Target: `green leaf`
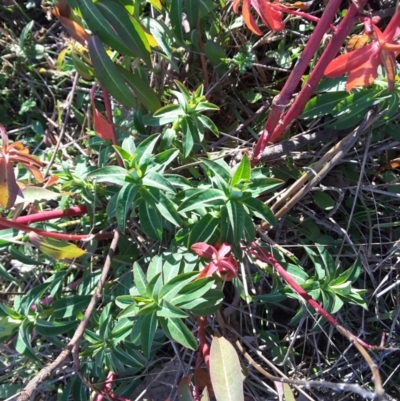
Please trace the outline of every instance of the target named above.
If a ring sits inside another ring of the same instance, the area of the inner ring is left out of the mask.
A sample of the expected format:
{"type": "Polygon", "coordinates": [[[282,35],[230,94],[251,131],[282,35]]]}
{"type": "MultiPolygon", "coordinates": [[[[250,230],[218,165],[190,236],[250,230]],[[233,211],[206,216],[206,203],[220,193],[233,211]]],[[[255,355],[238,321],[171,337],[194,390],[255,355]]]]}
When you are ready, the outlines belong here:
{"type": "Polygon", "coordinates": [[[154,311],[150,314],[148,314],[143,317],[141,327],[141,344],[142,350],[146,358],[149,359],[150,357],[153,342],[155,333],[157,328],[157,323],[158,321],[156,311],[154,311]]]}
{"type": "Polygon", "coordinates": [[[74,7],[73,1],[78,5],[83,17],[93,34],[98,36],[100,40],[113,49],[123,54],[129,55],[133,57],[139,56],[133,52],[125,43],[123,37],[119,37],[110,24],[93,2],[92,0],[72,0],[74,1],[68,0],[72,7],[74,7]]]}
{"type": "Polygon", "coordinates": [[[244,210],[243,205],[237,202],[231,200],[227,202],[226,207],[230,224],[232,228],[234,244],[239,244],[243,234],[244,220],[245,211],[244,210]]]}
{"type": "Polygon", "coordinates": [[[315,118],[329,114],[331,114],[335,106],[343,99],[344,99],[350,95],[345,91],[343,92],[332,92],[324,93],[320,95],[314,97],[310,100],[308,102],[304,108],[303,112],[300,117],[301,118],[306,119],[315,118]]]}
{"type": "Polygon", "coordinates": [[[52,258],[57,260],[68,259],[74,259],[83,256],[86,252],[82,249],[78,247],[74,244],[64,241],[51,238],[42,237],[32,231],[29,234],[29,241],[42,252],[46,255],[52,258]]]}
{"type": "Polygon", "coordinates": [[[183,43],[182,26],[182,0],[172,0],[171,3],[170,10],[169,14],[171,22],[171,27],[177,39],[180,43],[183,43]]]}
{"type": "Polygon", "coordinates": [[[77,320],[73,321],[66,322],[52,321],[48,321],[40,319],[35,320],[35,327],[38,333],[44,336],[51,336],[63,334],[66,335],[69,331],[74,329],[77,327],[79,322],[77,320]]]}
{"type": "Polygon", "coordinates": [[[331,210],[334,208],[335,204],[335,200],[329,195],[325,192],[321,191],[316,191],[313,197],[315,202],[317,206],[324,210],[331,210]]]}
{"type": "Polygon", "coordinates": [[[276,225],[276,220],[274,215],[269,208],[264,203],[257,199],[252,197],[249,197],[244,199],[240,199],[240,202],[249,207],[252,211],[255,216],[262,219],[266,221],[273,226],[276,225]]]}
{"type": "Polygon", "coordinates": [[[142,181],[143,185],[159,189],[166,192],[174,194],[175,190],[173,186],[169,183],[169,181],[164,178],[161,174],[150,171],[145,176],[142,181]]]}
{"type": "Polygon", "coordinates": [[[140,223],[141,227],[145,233],[147,235],[151,238],[157,240],[161,240],[163,231],[162,227],[162,223],[159,214],[152,205],[151,205],[144,200],[143,199],[139,206],[139,215],[140,223]]]}
{"type": "Polygon", "coordinates": [[[210,376],[215,396],[217,401],[244,401],[243,380],[240,362],[237,354],[230,342],[223,337],[213,337],[210,352],[210,376]]]}
{"type": "Polygon", "coordinates": [[[144,107],[153,112],[160,108],[161,106],[160,100],[154,90],[150,88],[148,82],[143,79],[139,74],[130,72],[126,69],[119,65],[116,66],[119,72],[126,82],[132,89],[140,102],[144,107]]]}
{"type": "Polygon", "coordinates": [[[33,326],[28,319],[25,319],[22,324],[19,328],[17,337],[15,343],[15,349],[21,354],[26,356],[31,359],[38,361],[41,360],[37,356],[37,352],[32,348],[31,343],[31,331],[33,326]]]}
{"type": "Polygon", "coordinates": [[[206,214],[196,223],[190,232],[188,240],[188,248],[195,243],[200,242],[207,242],[213,235],[218,227],[218,223],[219,223],[218,219],[214,217],[210,214],[206,214]]]}
{"type": "Polygon", "coordinates": [[[96,170],[88,174],[87,177],[89,179],[94,179],[98,183],[107,182],[105,183],[115,184],[119,186],[123,186],[127,184],[125,179],[127,175],[127,170],[121,167],[117,166],[108,166],[96,170]]]}
{"type": "Polygon", "coordinates": [[[77,314],[87,307],[90,301],[91,296],[87,295],[73,295],[75,296],[60,299],[55,301],[51,304],[53,311],[53,317],[57,319],[60,318],[67,318],[73,316],[75,317],[77,314]]]}
{"type": "Polygon", "coordinates": [[[350,281],[352,284],[356,281],[363,270],[363,267],[361,262],[358,258],[351,267],[342,273],[335,279],[330,282],[330,285],[335,286],[335,285],[339,285],[345,282],[350,281]]]}
{"type": "Polygon", "coordinates": [[[202,189],[198,190],[181,204],[178,210],[181,212],[185,212],[197,209],[208,206],[216,206],[224,204],[227,199],[225,193],[222,191],[217,189],[213,189],[202,189]]]}
{"type": "Polygon", "coordinates": [[[157,311],[157,315],[158,317],[171,318],[186,318],[189,316],[179,308],[173,305],[164,299],[162,299],[159,305],[159,307],[157,311]]]}
{"type": "Polygon", "coordinates": [[[142,368],[145,366],[144,365],[134,358],[119,346],[117,345],[112,348],[112,354],[116,356],[124,365],[134,368],[142,368]]]}
{"type": "Polygon", "coordinates": [[[323,263],[328,277],[327,281],[330,282],[330,280],[334,278],[336,275],[337,268],[333,259],[330,255],[326,248],[320,245],[316,245],[318,252],[321,257],[323,263]]]}
{"type": "MultiPolygon", "coordinates": [[[[52,282],[44,282],[46,283],[39,284],[35,286],[26,293],[22,298],[19,306],[19,310],[25,315],[28,315],[30,311],[31,306],[35,303],[37,303],[49,289],[53,284],[52,282]]],[[[15,317],[17,316],[12,316],[15,317]]]]}
{"type": "Polygon", "coordinates": [[[199,12],[199,3],[198,1],[188,0],[184,0],[185,9],[187,14],[187,17],[191,30],[193,30],[197,29],[197,25],[199,12]]]}
{"type": "Polygon", "coordinates": [[[283,387],[284,393],[285,401],[296,401],[295,397],[290,387],[287,383],[283,383],[283,387]]]}
{"type": "Polygon", "coordinates": [[[251,166],[250,161],[247,155],[245,153],[240,163],[237,167],[232,179],[231,186],[236,187],[243,181],[249,181],[251,176],[251,166]]]}
{"type": "Polygon", "coordinates": [[[121,75],[118,68],[112,61],[104,49],[103,45],[97,36],[91,36],[88,42],[88,47],[93,66],[96,74],[96,76],[102,86],[123,105],[128,109],[135,108],[137,103],[135,98],[131,92],[124,79],[121,75]]]}
{"type": "MultiPolygon", "coordinates": [[[[193,300],[188,302],[183,303],[179,302],[179,307],[183,309],[187,310],[197,316],[205,316],[210,315],[216,312],[220,307],[224,297],[221,291],[217,289],[210,289],[204,296],[200,296],[193,300]]],[[[172,302],[177,306],[176,298],[172,302]]]]}
{"type": "Polygon", "coordinates": [[[187,158],[192,150],[194,145],[195,132],[196,128],[190,118],[184,118],[181,122],[181,127],[183,134],[183,154],[185,158],[187,158]]]}
{"type": "Polygon", "coordinates": [[[150,136],[140,143],[136,150],[138,167],[142,170],[145,170],[151,159],[152,153],[157,142],[160,136],[159,134],[155,134],[150,136]]]}
{"type": "Polygon", "coordinates": [[[292,264],[282,262],[281,264],[294,280],[297,284],[304,284],[309,277],[307,273],[299,266],[292,264]]]}
{"type": "Polygon", "coordinates": [[[171,318],[167,319],[160,317],[159,320],[162,328],[167,337],[174,341],[175,341],[189,349],[196,350],[198,347],[197,341],[196,339],[184,323],[178,318],[171,318]]]}
{"type": "Polygon", "coordinates": [[[134,199],[138,191],[138,186],[136,185],[128,184],[123,187],[118,194],[116,206],[116,216],[118,225],[121,232],[124,232],[126,227],[127,217],[129,212],[132,208],[134,199]]]}
{"type": "Polygon", "coordinates": [[[135,285],[138,291],[141,296],[147,298],[147,289],[148,283],[144,273],[142,269],[139,264],[136,261],[133,266],[134,280],[135,285]]]}
{"type": "Polygon", "coordinates": [[[168,281],[162,288],[159,293],[159,299],[164,299],[167,301],[171,301],[179,292],[183,288],[189,283],[192,282],[195,276],[198,275],[198,272],[187,272],[189,273],[184,273],[177,276],[168,281]]]}
{"type": "Polygon", "coordinates": [[[177,306],[180,306],[186,309],[183,305],[187,304],[192,301],[198,299],[204,295],[214,284],[214,280],[207,278],[201,278],[203,279],[196,280],[188,284],[182,289],[181,288],[180,293],[171,300],[171,303],[177,306]]]}
{"type": "Polygon", "coordinates": [[[123,42],[132,52],[136,56],[141,57],[150,68],[151,66],[150,51],[151,49],[144,31],[138,22],[126,12],[126,10],[115,1],[107,0],[101,0],[95,3],[95,4],[100,11],[113,28],[119,38],[123,38],[123,42]]]}
{"type": "Polygon", "coordinates": [[[249,215],[245,213],[244,217],[243,236],[246,241],[251,242],[255,239],[255,229],[254,224],[252,220],[249,215]]]}

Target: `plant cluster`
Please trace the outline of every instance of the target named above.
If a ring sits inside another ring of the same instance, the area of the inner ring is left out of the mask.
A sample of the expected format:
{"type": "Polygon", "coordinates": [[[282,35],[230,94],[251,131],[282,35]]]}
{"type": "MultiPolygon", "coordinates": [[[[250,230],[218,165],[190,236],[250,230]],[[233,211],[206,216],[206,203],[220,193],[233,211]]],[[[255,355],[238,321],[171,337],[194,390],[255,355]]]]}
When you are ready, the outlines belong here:
{"type": "MultiPolygon", "coordinates": [[[[0,167],[0,245],[7,256],[0,265],[0,276],[13,295],[0,305],[0,341],[6,352],[0,363],[0,396],[27,401],[35,391],[54,394],[61,400],[130,400],[138,390],[141,376],[156,366],[161,355],[193,356],[188,370],[179,372],[170,396],[185,400],[240,400],[257,389],[264,399],[294,399],[293,386],[323,386],[312,378],[319,373],[313,367],[301,380],[283,379],[264,371],[242,346],[267,348],[287,376],[301,356],[301,347],[286,344],[286,327],[311,333],[322,346],[331,343],[322,334],[329,324],[338,330],[333,337],[337,353],[346,350],[345,337],[353,343],[372,373],[363,388],[360,382],[347,383],[341,375],[323,385],[336,396],[343,390],[367,399],[386,399],[379,371],[366,349],[391,353],[395,323],[383,329],[376,325],[370,337],[357,337],[358,313],[369,313],[371,298],[365,282],[365,260],[355,249],[359,227],[346,225],[349,216],[359,222],[368,217],[372,235],[374,228],[366,203],[372,200],[362,198],[364,208],[355,207],[360,185],[346,204],[340,188],[319,183],[355,143],[367,128],[379,139],[387,132],[398,141],[396,134],[400,88],[396,80],[400,13],[397,9],[382,29],[379,18],[364,10],[365,1],[361,0],[342,10],[340,0],[330,0],[319,13],[312,13],[308,2],[285,3],[265,0],[201,1],[183,0],[60,0],[51,7],[65,38],[56,61],[57,73],[74,80],[64,108],[57,111],[65,117],[56,137],[46,133],[48,148],[41,142],[31,150],[29,136],[12,137],[1,125],[0,167]],[[308,163],[304,174],[290,155],[281,166],[264,163],[270,144],[318,117],[327,129],[344,130],[360,126],[344,138],[336,131],[337,145],[319,160],[308,163]],[[240,82],[253,79],[247,71],[262,66],[253,35],[262,36],[267,30],[287,36],[263,50],[263,58],[279,65],[259,74],[269,83],[256,91],[240,82]],[[278,234],[284,228],[295,233],[293,253],[274,243],[267,234],[278,234]],[[241,116],[274,93],[267,119],[263,111],[246,120],[241,116]],[[317,218],[305,203],[294,213],[289,210],[304,197],[324,213],[324,224],[316,224],[317,218]],[[349,45],[346,53],[337,55],[352,30],[364,29],[363,40],[349,45]],[[290,43],[289,30],[301,33],[305,23],[311,33],[304,44],[290,43]],[[29,381],[13,376],[12,364],[29,366],[29,381]],[[341,231],[327,225],[340,207],[341,231]],[[45,378],[55,378],[61,366],[68,372],[61,385],[45,378]],[[235,312],[249,310],[242,328],[235,312]],[[388,340],[378,346],[381,330],[388,334],[388,340]],[[264,319],[275,311],[282,319],[264,319]],[[263,385],[263,380],[275,381],[275,388],[263,385]],[[345,322],[332,316],[346,312],[345,322]],[[241,92],[234,86],[233,75],[238,79],[241,92]],[[79,126],[80,133],[68,131],[71,126],[79,126]],[[254,369],[263,376],[262,380],[249,372],[254,369]],[[249,336],[240,334],[250,325],[249,336]],[[239,362],[241,354],[250,368],[239,362]],[[331,39],[325,47],[324,37],[329,34],[331,39]]],[[[31,21],[23,28],[19,45],[10,49],[19,58],[40,59],[47,49],[29,36],[35,24],[31,21]]],[[[345,162],[337,169],[351,185],[355,185],[354,171],[345,162]]],[[[389,185],[393,182],[390,165],[379,172],[379,178],[389,185]]],[[[397,205],[387,202],[380,211],[386,218],[397,205]]],[[[17,15],[22,9],[9,4],[8,11],[17,15]]],[[[35,115],[30,115],[30,127],[39,127],[35,115]]],[[[305,338],[304,354],[314,352],[305,338]]],[[[393,382],[400,376],[394,367],[393,382]]]]}

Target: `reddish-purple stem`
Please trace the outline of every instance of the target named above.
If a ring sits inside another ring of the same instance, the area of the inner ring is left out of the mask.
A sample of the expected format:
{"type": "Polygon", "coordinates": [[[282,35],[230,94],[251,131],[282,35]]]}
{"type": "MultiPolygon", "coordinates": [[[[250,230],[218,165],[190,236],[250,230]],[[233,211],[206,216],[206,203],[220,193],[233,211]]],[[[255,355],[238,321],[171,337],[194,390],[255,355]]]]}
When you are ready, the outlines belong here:
{"type": "MultiPolygon", "coordinates": [[[[319,47],[324,36],[328,30],[332,22],[334,17],[340,6],[342,0],[330,0],[320,20],[303,51],[301,56],[288,78],[280,94],[274,99],[271,110],[263,131],[258,141],[254,150],[253,162],[257,162],[261,157],[266,145],[270,142],[275,141],[282,135],[288,124],[301,113],[302,109],[298,106],[290,105],[291,98],[301,81],[303,75],[308,67],[311,60],[315,55],[319,47]],[[285,118],[286,124],[281,120],[287,108],[289,108],[288,114],[291,119],[285,118]]],[[[358,11],[354,5],[351,5],[346,16],[339,25],[329,47],[325,50],[320,59],[324,58],[323,63],[319,62],[313,71],[314,77],[318,77],[317,84],[322,76],[326,66],[335,56],[355,21],[353,15],[358,15],[358,11]],[[350,28],[348,28],[349,21],[351,24],[350,28]]],[[[306,95],[302,98],[304,105],[315,90],[315,86],[309,87],[307,82],[302,88],[308,88],[307,94],[308,98],[304,101],[306,95]]],[[[366,0],[360,0],[359,3],[362,7],[366,0]]],[[[299,98],[297,98],[295,103],[299,104],[299,98]]]]}
{"type": "MultiPolygon", "coordinates": [[[[87,206],[77,206],[68,209],[62,210],[44,211],[29,215],[19,217],[12,221],[22,224],[30,224],[43,221],[48,221],[54,219],[66,217],[81,216],[87,213],[87,206]]],[[[9,227],[0,225],[0,231],[9,227]]]]}
{"type": "MultiPolygon", "coordinates": [[[[263,261],[272,265],[277,272],[288,284],[293,290],[297,293],[316,311],[324,318],[334,327],[342,327],[338,321],[330,314],[316,301],[299,285],[298,285],[290,275],[271,254],[262,248],[254,242],[251,244],[252,248],[248,249],[248,252],[257,258],[263,261]]],[[[349,333],[352,339],[360,344],[366,348],[371,349],[379,349],[380,347],[367,344],[363,341],[354,335],[349,333]]]]}

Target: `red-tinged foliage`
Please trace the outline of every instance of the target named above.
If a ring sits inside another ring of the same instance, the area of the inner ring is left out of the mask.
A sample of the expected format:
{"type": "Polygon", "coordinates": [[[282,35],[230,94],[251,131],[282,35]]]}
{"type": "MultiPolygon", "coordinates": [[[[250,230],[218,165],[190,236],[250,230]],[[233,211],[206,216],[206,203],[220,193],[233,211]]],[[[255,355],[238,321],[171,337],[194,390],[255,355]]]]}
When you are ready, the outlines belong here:
{"type": "Polygon", "coordinates": [[[89,40],[90,36],[83,27],[71,19],[70,18],[71,9],[66,0],[61,0],[53,7],[53,13],[61,23],[71,36],[71,37],[84,46],[85,46],[87,41],[89,40]]]}
{"type": "Polygon", "coordinates": [[[228,281],[232,280],[237,275],[238,269],[237,263],[235,259],[232,255],[227,256],[231,250],[231,245],[224,243],[216,248],[213,246],[206,243],[196,243],[191,246],[191,250],[201,257],[208,259],[212,259],[210,263],[203,269],[197,277],[197,279],[211,276],[216,273],[228,281]]]}
{"type": "Polygon", "coordinates": [[[96,132],[98,136],[104,140],[112,141],[113,137],[113,127],[111,123],[97,110],[95,103],[94,96],[94,92],[96,88],[96,84],[90,89],[90,96],[92,108],[93,118],[93,124],[96,132]]]}
{"type": "Polygon", "coordinates": [[[377,70],[381,63],[385,69],[388,82],[388,89],[391,93],[394,87],[396,72],[396,57],[400,52],[400,44],[394,41],[395,36],[400,32],[399,23],[400,25],[400,12],[397,12],[384,32],[383,32],[368,19],[365,22],[365,31],[372,42],[358,49],[342,55],[331,61],[324,72],[325,76],[332,78],[340,76],[348,72],[349,74],[346,85],[346,90],[349,91],[356,87],[372,85],[378,74],[377,70]]]}
{"type": "Polygon", "coordinates": [[[15,142],[9,145],[8,140],[8,135],[4,127],[0,123],[0,132],[2,141],[2,145],[0,149],[0,205],[4,208],[10,208],[14,205],[17,195],[23,196],[17,184],[12,164],[13,162],[22,164],[35,178],[39,182],[43,182],[43,178],[39,169],[44,165],[41,162],[33,156],[29,154],[29,149],[19,142],[15,142]]]}
{"type": "MultiPolygon", "coordinates": [[[[244,0],[242,7],[242,15],[246,25],[254,34],[262,36],[262,32],[257,25],[253,16],[251,12],[251,7],[254,8],[257,13],[260,17],[263,23],[271,30],[276,31],[280,31],[284,29],[284,24],[282,18],[282,14],[281,7],[279,2],[272,3],[267,0],[244,0]]],[[[240,0],[233,0],[233,11],[238,14],[238,11],[240,0]]]]}

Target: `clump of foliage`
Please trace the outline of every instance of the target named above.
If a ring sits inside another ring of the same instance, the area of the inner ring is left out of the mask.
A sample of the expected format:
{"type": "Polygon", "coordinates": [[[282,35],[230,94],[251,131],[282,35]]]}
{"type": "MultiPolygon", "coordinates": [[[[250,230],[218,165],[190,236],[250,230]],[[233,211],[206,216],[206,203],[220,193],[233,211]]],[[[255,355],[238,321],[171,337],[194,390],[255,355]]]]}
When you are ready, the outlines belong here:
{"type": "MultiPolygon", "coordinates": [[[[354,149],[397,139],[399,87],[396,78],[400,11],[384,23],[360,1],[342,9],[341,0],[330,0],[326,6],[261,0],[179,1],[62,0],[50,5],[41,4],[49,19],[56,18],[47,35],[58,45],[57,52],[35,39],[37,22],[25,21],[36,5],[25,8],[8,1],[4,7],[9,17],[25,20],[18,44],[4,44],[5,51],[28,63],[25,77],[41,68],[39,60],[46,59],[55,78],[42,80],[46,89],[57,100],[52,116],[27,93],[22,105],[28,130],[15,138],[1,125],[0,174],[0,245],[4,253],[0,274],[7,301],[0,303],[0,340],[5,350],[0,362],[0,397],[27,400],[36,392],[63,400],[136,399],[143,376],[157,364],[161,355],[176,355],[187,367],[177,374],[169,399],[194,400],[244,400],[245,392],[261,399],[294,399],[293,386],[304,386],[315,398],[322,387],[335,396],[344,391],[365,398],[385,400],[385,391],[396,395],[397,368],[388,360],[383,370],[391,374],[384,387],[377,364],[367,350],[386,356],[396,351],[395,299],[389,286],[382,290],[381,273],[367,268],[368,258],[358,249],[367,237],[370,255],[382,253],[383,240],[374,247],[375,236],[388,235],[386,258],[394,258],[399,231],[391,220],[397,205],[390,197],[395,191],[395,161],[388,160],[379,170],[361,165],[356,169],[343,156],[354,149]],[[318,158],[310,139],[304,160],[287,153],[278,164],[266,162],[273,142],[313,127],[316,120],[336,138],[336,144],[318,158]],[[365,361],[363,380],[349,379],[339,369],[320,381],[321,372],[346,360],[348,339],[365,361]],[[364,173],[383,182],[379,202],[360,190],[364,173]],[[315,358],[317,343],[318,357],[325,353],[324,370],[313,365],[294,380],[292,372],[315,358]],[[283,370],[274,376],[252,358],[259,347],[263,365],[270,358],[283,370]],[[364,39],[348,46],[348,52],[336,56],[352,31],[364,29],[364,39]],[[367,336],[352,334],[360,331],[360,313],[370,332],[367,336]],[[272,40],[257,39],[270,29],[272,40]],[[337,330],[329,337],[326,333],[329,324],[337,330]],[[312,35],[304,37],[304,20],[312,35]],[[333,36],[326,46],[324,40],[326,34],[333,36]],[[60,378],[60,366],[68,373],[60,378]],[[342,184],[331,180],[340,175],[342,184]],[[285,70],[297,59],[292,71],[285,70]],[[381,333],[388,335],[380,345],[381,333]],[[266,116],[267,100],[272,104],[266,116]],[[364,144],[360,138],[369,131],[364,144]]],[[[389,271],[382,282],[393,277],[389,271]]]]}

